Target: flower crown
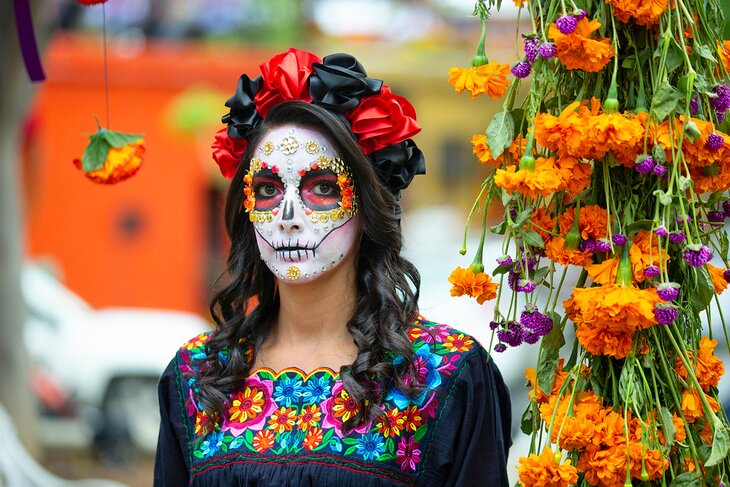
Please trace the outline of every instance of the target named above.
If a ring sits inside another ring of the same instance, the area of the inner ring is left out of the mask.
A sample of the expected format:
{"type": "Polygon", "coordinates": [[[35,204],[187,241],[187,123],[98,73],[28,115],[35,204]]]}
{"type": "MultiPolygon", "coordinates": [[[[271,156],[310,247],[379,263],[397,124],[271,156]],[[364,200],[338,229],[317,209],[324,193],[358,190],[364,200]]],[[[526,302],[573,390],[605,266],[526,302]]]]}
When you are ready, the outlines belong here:
{"type": "Polygon", "coordinates": [[[240,77],[235,94],[224,105],[231,110],[221,119],[227,126],[217,132],[213,146],[213,157],[225,177],[232,178],[239,166],[251,133],[259,127],[272,107],[285,101],[298,100],[312,103],[333,112],[347,121],[363,153],[369,157],[383,183],[395,194],[407,187],[415,175],[425,173],[425,163],[423,155],[411,138],[422,129],[416,121],[415,110],[405,97],[396,95],[380,80],[368,77],[362,65],[350,54],[333,54],[321,59],[309,52],[291,48],[287,52],[276,55],[260,65],[261,75],[252,80],[244,73],[240,77]]]}

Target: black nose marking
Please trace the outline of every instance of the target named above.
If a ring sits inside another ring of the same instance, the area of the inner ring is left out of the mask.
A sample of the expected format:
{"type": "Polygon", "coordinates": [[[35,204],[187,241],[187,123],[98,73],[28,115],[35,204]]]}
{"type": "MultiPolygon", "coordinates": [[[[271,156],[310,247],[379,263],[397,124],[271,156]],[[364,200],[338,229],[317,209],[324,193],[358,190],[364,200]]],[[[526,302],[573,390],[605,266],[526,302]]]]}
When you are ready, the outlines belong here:
{"type": "Polygon", "coordinates": [[[293,207],[293,203],[290,199],[289,201],[286,201],[284,207],[282,216],[282,220],[289,220],[293,219],[293,215],[294,211],[293,207]]]}

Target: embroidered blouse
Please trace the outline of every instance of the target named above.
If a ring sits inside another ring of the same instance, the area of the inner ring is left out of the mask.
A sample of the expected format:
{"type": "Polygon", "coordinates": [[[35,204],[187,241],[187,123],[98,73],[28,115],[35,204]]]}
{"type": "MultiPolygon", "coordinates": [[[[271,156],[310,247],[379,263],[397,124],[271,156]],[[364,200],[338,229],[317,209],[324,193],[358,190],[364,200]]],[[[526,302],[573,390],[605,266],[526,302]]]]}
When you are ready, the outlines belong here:
{"type": "Polygon", "coordinates": [[[335,486],[339,487],[444,486],[507,486],[506,462],[509,447],[511,418],[509,393],[496,366],[474,338],[444,325],[431,322],[419,317],[409,331],[422,390],[416,397],[408,397],[395,388],[390,390],[382,407],[386,414],[346,434],[341,424],[357,411],[357,404],[349,398],[337,372],[322,367],[308,374],[298,369],[288,368],[277,373],[265,368],[256,370],[230,394],[228,414],[205,436],[201,435],[201,423],[208,419],[198,406],[193,371],[204,357],[205,342],[212,336],[205,332],[182,346],[162,376],[159,385],[161,422],[154,477],[154,486],[335,486]]]}

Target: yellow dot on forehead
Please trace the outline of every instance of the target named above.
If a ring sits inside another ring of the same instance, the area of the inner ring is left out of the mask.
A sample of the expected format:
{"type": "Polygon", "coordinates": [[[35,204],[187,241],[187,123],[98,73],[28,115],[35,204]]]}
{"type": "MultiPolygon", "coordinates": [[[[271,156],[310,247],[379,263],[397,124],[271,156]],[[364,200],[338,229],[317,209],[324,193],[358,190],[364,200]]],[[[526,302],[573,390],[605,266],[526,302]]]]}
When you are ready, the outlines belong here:
{"type": "Polygon", "coordinates": [[[266,141],[262,146],[260,150],[266,155],[270,155],[274,150],[274,144],[270,141],[266,141]]]}
{"type": "Polygon", "coordinates": [[[290,266],[287,270],[287,278],[291,280],[297,280],[300,276],[300,269],[296,266],[290,266]]]}
{"type": "Polygon", "coordinates": [[[309,141],[305,143],[305,149],[308,154],[315,154],[319,151],[320,147],[318,143],[315,141],[309,141]]]}
{"type": "Polygon", "coordinates": [[[282,153],[286,155],[290,155],[296,153],[299,144],[297,139],[293,136],[290,135],[283,138],[279,146],[282,153]]]}

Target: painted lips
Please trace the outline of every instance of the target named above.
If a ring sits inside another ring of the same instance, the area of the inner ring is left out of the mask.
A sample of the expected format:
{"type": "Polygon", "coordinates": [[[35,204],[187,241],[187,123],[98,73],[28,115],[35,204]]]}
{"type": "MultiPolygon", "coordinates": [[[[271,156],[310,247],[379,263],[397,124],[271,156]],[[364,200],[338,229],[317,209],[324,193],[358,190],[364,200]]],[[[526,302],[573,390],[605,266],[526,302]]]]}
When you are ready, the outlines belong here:
{"type": "Polygon", "coordinates": [[[285,246],[283,242],[279,245],[273,246],[278,258],[287,262],[297,262],[306,260],[315,257],[315,246],[307,244],[303,245],[298,241],[293,244],[289,241],[285,246]]]}

